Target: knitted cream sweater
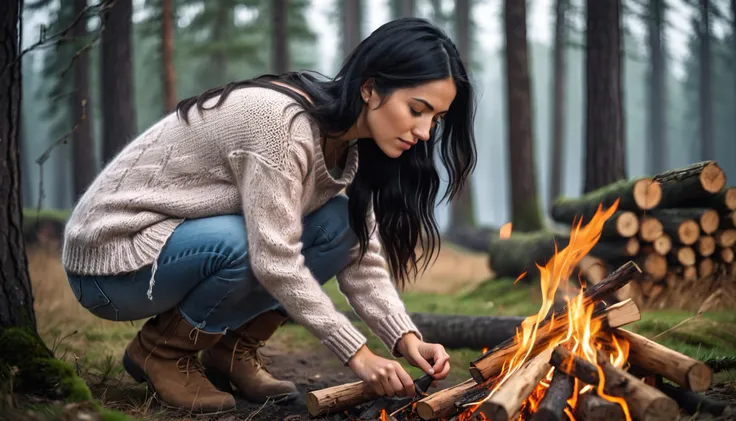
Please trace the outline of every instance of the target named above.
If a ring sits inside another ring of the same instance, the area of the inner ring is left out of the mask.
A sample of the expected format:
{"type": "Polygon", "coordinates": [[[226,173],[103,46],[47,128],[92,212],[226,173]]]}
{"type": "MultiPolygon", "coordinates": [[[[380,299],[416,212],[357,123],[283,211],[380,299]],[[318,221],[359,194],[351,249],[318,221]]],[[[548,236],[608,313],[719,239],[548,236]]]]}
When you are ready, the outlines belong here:
{"type": "MultiPolygon", "coordinates": [[[[250,261],[257,279],[271,295],[279,301],[293,318],[317,337],[345,364],[367,340],[333,304],[305,265],[301,250],[302,217],[317,209],[351,183],[357,168],[357,148],[351,148],[342,175],[335,179],[327,170],[321,148],[319,131],[305,115],[298,116],[289,129],[289,121],[300,108],[294,100],[283,94],[266,88],[251,87],[234,90],[220,108],[200,114],[194,107],[189,112],[189,126],[173,113],[151,127],[127,145],[97,177],[77,204],[66,226],[62,260],[67,273],[107,275],[133,271],[147,265],[154,265],[159,252],[171,233],[185,219],[243,212],[246,224],[250,261]]],[[[396,344],[405,332],[420,334],[408,315],[387,270],[379,240],[374,233],[365,258],[358,264],[358,246],[353,249],[354,261],[337,276],[340,289],[360,317],[397,357],[396,344]]],[[[166,294],[156,290],[153,278],[149,294],[166,294]]],[[[212,106],[216,99],[210,99],[204,106],[212,106]]]]}

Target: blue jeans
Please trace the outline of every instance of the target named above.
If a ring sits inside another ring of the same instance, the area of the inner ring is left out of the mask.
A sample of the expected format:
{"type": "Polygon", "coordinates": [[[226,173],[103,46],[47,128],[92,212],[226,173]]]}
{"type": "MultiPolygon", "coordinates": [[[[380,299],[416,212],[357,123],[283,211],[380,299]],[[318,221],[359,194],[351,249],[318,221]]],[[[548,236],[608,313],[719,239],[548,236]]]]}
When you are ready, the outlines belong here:
{"type": "MultiPolygon", "coordinates": [[[[178,306],[181,316],[194,326],[209,333],[220,333],[237,328],[263,312],[274,309],[286,315],[282,307],[258,282],[250,267],[245,223],[242,215],[225,215],[212,217],[186,220],[176,228],[164,246],[158,258],[152,301],[147,296],[152,266],[146,266],[134,272],[110,276],[68,276],[71,287],[81,305],[100,318],[117,321],[137,320],[151,317],[178,306]]],[[[341,195],[333,198],[319,209],[304,218],[302,239],[305,263],[320,284],[324,284],[349,264],[351,248],[357,244],[357,238],[349,224],[347,198],[341,195]]]]}

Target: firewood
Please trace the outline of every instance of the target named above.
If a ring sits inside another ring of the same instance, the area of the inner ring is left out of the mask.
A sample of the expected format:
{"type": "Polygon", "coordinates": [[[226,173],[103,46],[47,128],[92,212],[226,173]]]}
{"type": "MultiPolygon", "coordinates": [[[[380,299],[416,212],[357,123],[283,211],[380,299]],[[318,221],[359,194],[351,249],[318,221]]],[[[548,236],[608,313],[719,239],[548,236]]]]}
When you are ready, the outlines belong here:
{"type": "Polygon", "coordinates": [[[639,229],[639,220],[636,213],[629,211],[625,211],[617,210],[604,224],[601,233],[601,238],[617,238],[615,237],[629,238],[635,236],[639,229]]]}
{"type": "Polygon", "coordinates": [[[567,401],[572,395],[574,391],[574,379],[561,371],[555,371],[549,386],[540,402],[538,407],[530,421],[565,421],[567,418],[564,411],[567,405],[567,401]]]}
{"type": "MultiPolygon", "coordinates": [[[[515,340],[497,346],[470,363],[469,371],[477,383],[481,383],[501,373],[502,367],[518,350],[519,345],[515,340]]],[[[639,309],[631,299],[593,311],[592,317],[597,320],[601,320],[606,327],[610,328],[622,326],[640,320],[640,314],[639,309]]],[[[566,309],[562,312],[556,312],[555,322],[552,329],[546,328],[548,322],[540,325],[534,345],[530,351],[530,356],[534,356],[549,346],[550,342],[560,338],[567,332],[569,324],[566,317],[558,315],[565,314],[566,309]]]]}
{"type": "Polygon", "coordinates": [[[659,204],[661,197],[661,190],[658,183],[654,183],[648,178],[640,178],[638,179],[620,180],[576,198],[559,198],[553,203],[551,214],[553,220],[570,225],[578,218],[583,218],[584,222],[590,220],[600,205],[607,208],[613,205],[615,201],[619,198],[618,211],[639,211],[652,209],[659,204]]]}
{"type": "Polygon", "coordinates": [[[735,415],[736,410],[724,402],[705,396],[693,391],[662,382],[657,385],[660,390],[673,399],[677,401],[681,409],[689,414],[702,413],[706,413],[716,417],[722,417],[730,419],[730,416],[735,415]]]}
{"type": "Polygon", "coordinates": [[[636,256],[639,251],[640,247],[639,241],[635,238],[630,238],[628,239],[604,240],[599,241],[591,250],[589,254],[591,256],[598,257],[606,261],[612,261],[619,260],[623,257],[631,257],[636,256]]]}
{"type": "Polygon", "coordinates": [[[616,403],[606,400],[595,394],[591,393],[586,393],[579,396],[575,412],[576,419],[583,421],[621,421],[625,420],[625,415],[621,406],[616,403]]]}
{"type": "Polygon", "coordinates": [[[710,234],[714,232],[718,229],[720,221],[719,213],[716,210],[707,208],[664,208],[660,209],[654,209],[648,213],[663,222],[665,232],[669,233],[672,231],[676,231],[678,226],[682,223],[688,221],[693,221],[703,233],[710,234]]]}
{"type": "Polygon", "coordinates": [[[721,218],[720,223],[720,228],[725,230],[726,229],[732,229],[736,228],[736,211],[733,211],[727,214],[726,214],[721,218]]]}
{"type": "Polygon", "coordinates": [[[663,232],[667,234],[672,238],[674,242],[685,245],[691,245],[695,243],[701,232],[700,226],[695,218],[690,218],[691,215],[686,211],[681,213],[679,209],[656,209],[651,211],[650,217],[655,218],[662,223],[663,232]]]}
{"type": "Polygon", "coordinates": [[[555,368],[574,376],[586,383],[597,387],[600,382],[599,369],[603,372],[603,391],[609,395],[624,398],[633,416],[637,419],[645,421],[670,421],[676,419],[678,412],[678,406],[676,402],[657,389],[647,384],[631,374],[612,365],[605,354],[599,351],[597,358],[598,368],[592,363],[574,355],[562,345],[557,345],[549,361],[555,368]]]}
{"type": "Polygon", "coordinates": [[[693,281],[697,280],[698,276],[698,271],[696,266],[688,266],[683,268],[683,280],[686,281],[693,281]]]}
{"type": "Polygon", "coordinates": [[[643,215],[640,219],[640,228],[639,235],[640,239],[646,242],[652,242],[661,236],[664,232],[662,223],[656,218],[647,215],[643,215]]]}
{"type": "Polygon", "coordinates": [[[369,401],[378,397],[371,387],[362,381],[358,381],[309,392],[305,403],[310,414],[315,417],[329,413],[341,412],[346,409],[351,408],[369,401]]]}
{"type": "Polygon", "coordinates": [[[715,161],[703,161],[655,175],[652,179],[659,183],[661,188],[661,200],[659,204],[660,208],[692,207],[696,202],[701,204],[697,207],[707,206],[702,204],[704,200],[720,192],[726,184],[726,176],[724,172],[715,161]]]}
{"type": "Polygon", "coordinates": [[[703,363],[635,333],[622,329],[616,329],[615,333],[629,342],[629,362],[655,374],[660,375],[684,387],[697,392],[707,390],[712,381],[712,370],[703,363]]]}
{"type": "Polygon", "coordinates": [[[716,244],[715,240],[713,236],[707,235],[700,236],[696,245],[695,245],[698,255],[703,257],[707,257],[711,255],[715,252],[716,248],[716,244]]]}
{"type": "Polygon", "coordinates": [[[714,235],[714,237],[718,246],[723,247],[733,247],[736,243],[736,229],[728,229],[724,230],[717,231],[714,235]]]}
{"type": "Polygon", "coordinates": [[[715,264],[711,258],[702,258],[697,264],[697,274],[700,279],[710,277],[715,271],[715,264]]]}
{"type": "Polygon", "coordinates": [[[581,258],[578,268],[582,278],[588,285],[594,285],[602,281],[608,274],[608,266],[604,260],[589,254],[581,258]]]}
{"type": "Polygon", "coordinates": [[[457,410],[455,402],[466,392],[478,385],[472,378],[448,388],[436,392],[418,401],[415,409],[420,418],[424,420],[429,420],[437,418],[447,417],[457,410]]]}
{"type": "Polygon", "coordinates": [[[730,263],[734,261],[734,250],[731,248],[720,248],[719,252],[719,256],[718,256],[721,262],[726,263],[730,263]]]}
{"type": "Polygon", "coordinates": [[[663,280],[667,272],[668,267],[666,258],[656,253],[649,253],[639,257],[642,262],[643,271],[648,274],[651,278],[657,281],[663,280]]]}
{"type": "Polygon", "coordinates": [[[526,361],[520,369],[510,375],[505,383],[499,387],[497,391],[488,399],[483,402],[478,409],[478,412],[483,414],[487,418],[497,421],[508,421],[513,416],[520,411],[522,405],[539,383],[547,374],[551,368],[549,361],[552,350],[546,349],[534,357],[526,361]]]}
{"type": "Polygon", "coordinates": [[[696,255],[695,251],[692,247],[684,246],[675,248],[669,256],[669,260],[674,264],[679,264],[685,266],[693,266],[696,262],[696,255]]]}
{"type": "Polygon", "coordinates": [[[663,234],[655,240],[652,245],[655,252],[660,255],[665,256],[669,253],[672,248],[672,240],[670,236],[666,234],[663,234]]]}
{"type": "Polygon", "coordinates": [[[712,208],[722,215],[736,210],[736,186],[725,188],[716,193],[701,198],[701,199],[694,201],[689,201],[684,203],[679,207],[699,207],[712,208]]]}

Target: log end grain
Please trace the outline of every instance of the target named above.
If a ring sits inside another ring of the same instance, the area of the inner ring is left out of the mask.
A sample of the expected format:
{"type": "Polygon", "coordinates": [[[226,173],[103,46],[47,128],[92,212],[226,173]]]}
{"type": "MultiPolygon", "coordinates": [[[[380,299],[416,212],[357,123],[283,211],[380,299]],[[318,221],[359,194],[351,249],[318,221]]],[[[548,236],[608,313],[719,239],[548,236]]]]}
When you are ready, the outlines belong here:
{"type": "Polygon", "coordinates": [[[631,257],[635,256],[639,253],[640,249],[640,242],[635,238],[629,238],[626,243],[624,249],[627,256],[631,257]]]}
{"type": "Polygon", "coordinates": [[[647,242],[653,242],[663,234],[663,226],[661,222],[657,219],[649,216],[643,216],[640,220],[640,230],[639,234],[641,239],[647,242]]]}
{"type": "MultiPolygon", "coordinates": [[[[729,187],[725,192],[725,203],[727,208],[731,210],[736,210],[736,187],[729,187]]],[[[736,220],[735,223],[736,225],[736,220]]]]}
{"type": "Polygon", "coordinates": [[[725,229],[727,230],[722,230],[715,233],[715,239],[718,246],[726,248],[727,247],[732,247],[736,242],[736,229],[725,229]]]}
{"type": "Polygon", "coordinates": [[[662,198],[662,192],[660,184],[648,178],[639,179],[634,185],[633,192],[634,199],[639,209],[644,210],[652,209],[658,205],[662,198]]]}
{"type": "Polygon", "coordinates": [[[666,275],[668,266],[667,261],[665,257],[655,253],[649,253],[644,259],[644,272],[648,274],[651,278],[658,281],[663,279],[666,275]]]}
{"type": "Polygon", "coordinates": [[[715,252],[716,248],[716,242],[714,238],[710,235],[701,236],[698,240],[697,248],[699,256],[707,257],[711,255],[715,252]]]}
{"type": "Polygon", "coordinates": [[[628,238],[633,237],[639,230],[639,220],[637,216],[634,212],[628,211],[624,211],[617,217],[616,222],[616,230],[621,237],[628,238]]]}
{"type": "Polygon", "coordinates": [[[694,250],[690,247],[682,247],[677,250],[677,258],[680,263],[684,266],[693,266],[696,262],[696,255],[694,250]]]}
{"type": "Polygon", "coordinates": [[[720,222],[720,217],[717,211],[713,209],[709,209],[704,211],[699,220],[700,226],[703,232],[707,234],[710,234],[714,232],[718,229],[720,222]]]}
{"type": "Polygon", "coordinates": [[[720,251],[720,255],[721,261],[725,263],[729,263],[733,262],[734,258],[734,250],[730,248],[722,248],[720,251]]]}
{"type": "Polygon", "coordinates": [[[692,220],[687,220],[682,222],[679,226],[677,230],[678,237],[681,243],[685,245],[691,245],[695,243],[698,239],[700,235],[700,227],[696,221],[692,220]]]}
{"type": "Polygon", "coordinates": [[[725,187],[726,181],[726,177],[725,173],[716,162],[711,162],[704,167],[699,177],[703,189],[708,192],[714,194],[720,192],[725,187]]]}
{"type": "Polygon", "coordinates": [[[653,247],[656,253],[664,256],[668,254],[672,248],[672,241],[670,236],[666,234],[662,234],[661,236],[656,239],[653,243],[653,247]]]}
{"type": "Polygon", "coordinates": [[[703,363],[698,363],[691,366],[687,373],[687,388],[696,392],[705,392],[712,384],[713,376],[712,369],[703,363]]]}

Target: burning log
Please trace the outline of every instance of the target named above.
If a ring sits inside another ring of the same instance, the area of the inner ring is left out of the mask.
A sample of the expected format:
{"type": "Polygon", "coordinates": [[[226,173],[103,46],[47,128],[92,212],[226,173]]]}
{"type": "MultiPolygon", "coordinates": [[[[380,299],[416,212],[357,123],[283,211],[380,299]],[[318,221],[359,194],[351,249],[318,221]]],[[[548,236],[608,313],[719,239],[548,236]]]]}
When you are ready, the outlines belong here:
{"type": "Polygon", "coordinates": [[[625,415],[621,406],[613,402],[608,401],[593,393],[586,393],[579,396],[577,403],[575,415],[579,421],[612,421],[625,420],[625,415]]]}
{"type": "Polygon", "coordinates": [[[614,333],[629,342],[629,361],[647,371],[661,376],[691,390],[698,392],[706,390],[710,387],[712,380],[712,370],[703,363],[657,343],[633,332],[617,328],[614,333]]]}
{"type": "Polygon", "coordinates": [[[586,221],[590,220],[599,206],[610,207],[616,200],[620,199],[618,209],[622,211],[630,211],[637,212],[651,209],[657,206],[661,199],[661,189],[658,183],[653,183],[649,177],[629,180],[622,180],[588,193],[578,198],[560,198],[553,203],[551,215],[554,220],[563,223],[572,224],[576,218],[582,217],[586,221]]]}
{"type": "Polygon", "coordinates": [[[416,411],[420,418],[424,420],[446,417],[452,414],[457,410],[456,405],[456,401],[466,393],[478,385],[473,379],[469,379],[459,384],[451,387],[434,393],[433,394],[418,401],[416,407],[416,411]]]}
{"type": "MultiPolygon", "coordinates": [[[[509,341],[496,347],[470,363],[470,373],[477,383],[481,383],[501,373],[502,367],[519,349],[519,344],[515,341],[509,341]]],[[[638,308],[632,300],[627,300],[611,306],[594,311],[592,317],[596,320],[601,320],[607,327],[611,328],[625,325],[640,320],[640,313],[638,308]]],[[[566,318],[558,316],[551,329],[545,328],[548,324],[543,321],[538,329],[536,339],[529,356],[533,356],[542,351],[551,342],[561,337],[567,332],[569,323],[566,318]]],[[[595,286],[604,284],[605,281],[595,286]]]]}
{"type": "Polygon", "coordinates": [[[623,398],[631,411],[632,415],[639,420],[648,421],[670,421],[676,418],[679,410],[676,402],[657,389],[649,385],[627,372],[612,365],[605,354],[599,352],[597,358],[598,368],[592,363],[576,356],[571,352],[560,345],[554,349],[550,362],[555,368],[575,377],[588,384],[598,386],[600,382],[599,368],[603,375],[603,391],[608,395],[623,398]]]}
{"type": "Polygon", "coordinates": [[[524,364],[520,369],[513,373],[503,385],[487,400],[480,405],[478,412],[495,421],[507,421],[521,410],[522,405],[532,392],[540,381],[547,375],[551,368],[549,361],[552,350],[546,349],[524,364]]]}
{"type": "Polygon", "coordinates": [[[574,379],[561,371],[555,370],[551,382],[531,420],[532,421],[565,421],[567,417],[564,411],[567,405],[567,402],[574,392],[574,379]]]}
{"type": "Polygon", "coordinates": [[[653,180],[661,185],[661,200],[658,204],[660,208],[672,208],[685,207],[689,204],[700,203],[718,193],[723,189],[726,183],[726,176],[724,172],[715,161],[705,161],[661,173],[653,177],[653,180]]]}

